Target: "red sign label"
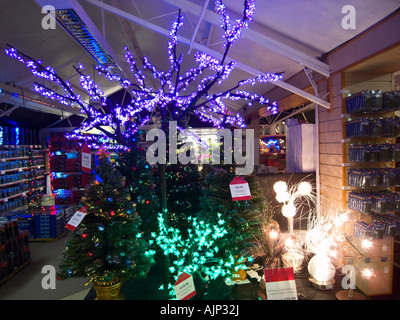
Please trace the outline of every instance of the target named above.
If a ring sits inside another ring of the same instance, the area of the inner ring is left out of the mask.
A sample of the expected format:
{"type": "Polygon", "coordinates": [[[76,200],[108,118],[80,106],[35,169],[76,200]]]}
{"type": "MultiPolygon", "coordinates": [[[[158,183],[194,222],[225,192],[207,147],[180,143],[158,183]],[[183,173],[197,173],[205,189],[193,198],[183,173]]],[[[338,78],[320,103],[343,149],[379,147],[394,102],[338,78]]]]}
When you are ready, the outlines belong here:
{"type": "Polygon", "coordinates": [[[232,199],[234,201],[250,200],[252,199],[251,194],[248,183],[242,178],[239,177],[235,177],[232,181],[229,186],[230,188],[232,199]]]}
{"type": "Polygon", "coordinates": [[[192,276],[190,274],[183,272],[178,278],[175,284],[175,292],[177,300],[188,300],[193,297],[196,293],[192,276]]]}

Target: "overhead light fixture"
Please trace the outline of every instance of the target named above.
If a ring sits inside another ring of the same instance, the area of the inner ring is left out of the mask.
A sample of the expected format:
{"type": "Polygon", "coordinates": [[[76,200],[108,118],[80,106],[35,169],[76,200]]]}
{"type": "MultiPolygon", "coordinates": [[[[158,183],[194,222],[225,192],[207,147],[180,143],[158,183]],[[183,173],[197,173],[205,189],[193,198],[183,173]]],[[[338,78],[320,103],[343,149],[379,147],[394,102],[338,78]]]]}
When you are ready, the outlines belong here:
{"type": "Polygon", "coordinates": [[[118,69],[117,65],[113,59],[96,39],[85,24],[79,17],[73,9],[56,9],[55,12],[57,22],[94,58],[99,64],[112,69],[118,69]]]}

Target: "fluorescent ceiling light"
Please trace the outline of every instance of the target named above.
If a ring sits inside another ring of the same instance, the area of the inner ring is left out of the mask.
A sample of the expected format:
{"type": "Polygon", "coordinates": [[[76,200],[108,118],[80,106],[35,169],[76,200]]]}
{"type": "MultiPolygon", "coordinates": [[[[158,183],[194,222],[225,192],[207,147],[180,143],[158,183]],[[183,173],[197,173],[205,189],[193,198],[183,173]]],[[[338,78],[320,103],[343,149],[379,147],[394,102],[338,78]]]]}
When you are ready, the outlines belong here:
{"type": "Polygon", "coordinates": [[[87,27],[75,12],[73,9],[57,9],[55,12],[57,21],[88,53],[100,64],[107,67],[112,68],[118,68],[115,62],[102,46],[96,39],[87,27]]]}

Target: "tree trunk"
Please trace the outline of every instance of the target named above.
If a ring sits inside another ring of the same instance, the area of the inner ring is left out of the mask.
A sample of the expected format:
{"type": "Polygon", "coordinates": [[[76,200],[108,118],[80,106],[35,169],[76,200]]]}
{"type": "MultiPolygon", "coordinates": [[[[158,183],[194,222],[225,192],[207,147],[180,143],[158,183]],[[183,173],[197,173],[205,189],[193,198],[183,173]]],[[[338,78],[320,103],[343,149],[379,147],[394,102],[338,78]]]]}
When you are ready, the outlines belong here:
{"type": "MultiPolygon", "coordinates": [[[[167,200],[167,194],[166,171],[166,164],[159,164],[159,168],[160,190],[160,200],[161,204],[162,216],[164,220],[164,223],[167,227],[168,223],[167,200]]],[[[164,290],[167,294],[168,290],[169,278],[169,273],[170,261],[169,256],[164,254],[163,257],[162,261],[163,265],[163,280],[164,290]]]]}

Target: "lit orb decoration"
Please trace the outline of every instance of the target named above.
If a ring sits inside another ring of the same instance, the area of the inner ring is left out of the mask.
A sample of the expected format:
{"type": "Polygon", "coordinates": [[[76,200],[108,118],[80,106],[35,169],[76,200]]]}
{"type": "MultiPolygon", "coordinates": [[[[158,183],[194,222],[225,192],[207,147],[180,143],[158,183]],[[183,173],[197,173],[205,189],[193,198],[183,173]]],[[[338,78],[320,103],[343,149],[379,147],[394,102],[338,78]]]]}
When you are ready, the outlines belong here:
{"type": "MultiPolygon", "coordinates": [[[[310,221],[305,239],[308,251],[316,255],[310,260],[308,269],[311,277],[309,279],[318,289],[330,289],[335,281],[334,277],[336,268],[339,264],[337,258],[343,255],[343,248],[347,242],[347,240],[342,231],[343,226],[349,219],[346,211],[339,211],[332,212],[328,211],[316,216],[310,221]]],[[[345,293],[340,293],[339,295],[341,299],[347,298],[348,294],[347,292],[345,293]]]]}
{"type": "Polygon", "coordinates": [[[290,194],[288,192],[284,191],[284,192],[277,193],[276,198],[277,201],[281,203],[283,203],[288,202],[290,198],[290,194]]]}
{"type": "Polygon", "coordinates": [[[322,284],[326,284],[332,282],[334,278],[335,274],[335,269],[332,264],[330,258],[326,255],[322,254],[318,254],[311,258],[311,259],[308,265],[308,270],[312,278],[318,282],[322,284]]]}
{"type": "Polygon", "coordinates": [[[365,239],[363,240],[362,240],[361,244],[362,248],[367,249],[369,249],[373,247],[373,242],[371,240],[365,239]]]}
{"type": "Polygon", "coordinates": [[[279,235],[278,231],[274,230],[273,230],[271,231],[270,231],[269,235],[271,239],[275,240],[278,239],[279,235]]]}

